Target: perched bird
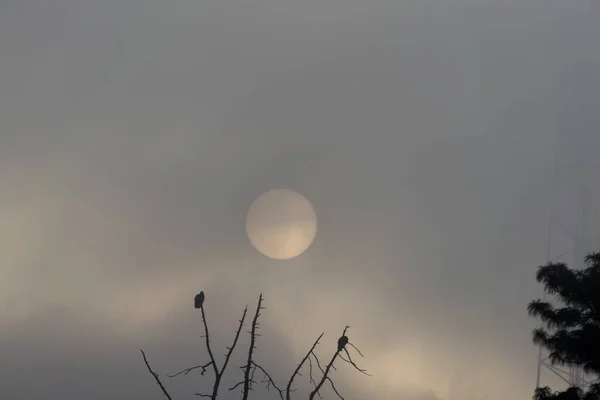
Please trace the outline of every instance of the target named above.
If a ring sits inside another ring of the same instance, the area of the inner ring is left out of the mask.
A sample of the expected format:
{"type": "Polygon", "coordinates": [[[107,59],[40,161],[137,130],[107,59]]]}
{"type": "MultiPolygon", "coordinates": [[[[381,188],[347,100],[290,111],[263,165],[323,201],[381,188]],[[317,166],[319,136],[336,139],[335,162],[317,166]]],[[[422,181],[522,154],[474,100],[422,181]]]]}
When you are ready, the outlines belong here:
{"type": "Polygon", "coordinates": [[[349,340],[347,336],[343,335],[338,340],[338,352],[342,350],[347,344],[349,340]]]}
{"type": "Polygon", "coordinates": [[[196,295],[194,301],[194,305],[195,309],[200,309],[202,306],[205,299],[205,295],[203,291],[200,292],[200,293],[196,295]]]}

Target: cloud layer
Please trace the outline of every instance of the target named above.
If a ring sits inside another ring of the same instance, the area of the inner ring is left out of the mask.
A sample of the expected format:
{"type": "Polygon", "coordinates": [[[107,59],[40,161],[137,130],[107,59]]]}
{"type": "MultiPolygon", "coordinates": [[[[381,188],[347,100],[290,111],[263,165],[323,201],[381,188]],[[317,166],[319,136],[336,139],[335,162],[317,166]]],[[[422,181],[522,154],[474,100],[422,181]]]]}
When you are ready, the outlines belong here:
{"type": "MultiPolygon", "coordinates": [[[[351,325],[351,340],[365,352],[363,364],[375,377],[354,377],[351,370],[339,370],[340,385],[357,398],[475,400],[530,396],[535,377],[536,352],[529,339],[534,322],[526,316],[525,305],[541,291],[534,281],[535,267],[545,261],[548,209],[563,211],[574,204],[568,184],[560,187],[559,206],[551,202],[552,161],[558,145],[566,183],[573,159],[584,159],[592,181],[600,170],[592,149],[600,147],[598,114],[593,105],[600,102],[598,6],[584,2],[510,1],[391,2],[258,0],[254,2],[121,0],[0,1],[0,360],[0,398],[129,399],[161,397],[141,361],[138,348],[145,348],[161,374],[201,362],[200,323],[190,304],[197,290],[205,290],[216,345],[226,346],[244,305],[252,307],[261,291],[267,297],[261,360],[284,379],[321,331],[327,332],[321,350],[325,358],[345,325],[351,325]],[[319,217],[319,234],[311,249],[300,258],[285,262],[266,260],[253,251],[244,231],[245,212],[260,192],[279,187],[294,188],[312,201],[319,217]],[[589,140],[582,150],[572,146],[589,140]]],[[[199,390],[200,379],[168,381],[178,395],[199,390]]],[[[600,214],[592,200],[588,242],[596,245],[600,214]]],[[[552,249],[558,256],[569,239],[555,235],[552,249]]],[[[236,393],[224,393],[224,400],[237,398],[236,393]]]]}

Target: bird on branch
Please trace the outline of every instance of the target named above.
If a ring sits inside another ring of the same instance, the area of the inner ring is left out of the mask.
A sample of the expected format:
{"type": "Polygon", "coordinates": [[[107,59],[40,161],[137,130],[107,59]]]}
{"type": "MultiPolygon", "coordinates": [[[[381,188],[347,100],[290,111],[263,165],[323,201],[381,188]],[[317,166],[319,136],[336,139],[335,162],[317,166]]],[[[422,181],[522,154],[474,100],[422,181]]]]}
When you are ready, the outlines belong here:
{"type": "Polygon", "coordinates": [[[338,352],[342,350],[347,344],[349,340],[347,336],[343,335],[338,340],[338,352]]]}
{"type": "Polygon", "coordinates": [[[202,306],[205,299],[205,295],[203,291],[200,292],[200,293],[195,296],[194,303],[195,309],[200,309],[202,306]]]}

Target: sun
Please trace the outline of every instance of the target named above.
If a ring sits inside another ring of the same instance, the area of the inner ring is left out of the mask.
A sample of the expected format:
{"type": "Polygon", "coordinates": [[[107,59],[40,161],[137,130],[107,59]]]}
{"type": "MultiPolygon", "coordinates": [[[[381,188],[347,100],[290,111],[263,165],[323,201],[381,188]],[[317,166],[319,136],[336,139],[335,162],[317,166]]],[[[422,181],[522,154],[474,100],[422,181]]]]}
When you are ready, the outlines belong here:
{"type": "Polygon", "coordinates": [[[246,232],[251,243],[260,253],[269,258],[279,260],[285,260],[297,257],[306,251],[314,241],[317,233],[317,217],[314,208],[309,200],[297,192],[287,189],[274,189],[264,193],[253,202],[248,211],[246,218],[246,232]]]}

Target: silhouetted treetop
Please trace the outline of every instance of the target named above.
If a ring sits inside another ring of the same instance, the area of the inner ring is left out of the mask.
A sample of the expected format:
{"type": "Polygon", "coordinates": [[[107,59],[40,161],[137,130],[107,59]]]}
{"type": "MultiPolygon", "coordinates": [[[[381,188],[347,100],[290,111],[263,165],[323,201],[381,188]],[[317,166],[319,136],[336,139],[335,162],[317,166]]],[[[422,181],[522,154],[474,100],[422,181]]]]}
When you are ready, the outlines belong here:
{"type": "MultiPolygon", "coordinates": [[[[268,371],[259,364],[255,359],[260,326],[259,319],[263,310],[263,295],[261,294],[249,329],[250,341],[244,365],[239,367],[243,374],[242,379],[228,390],[241,389],[241,400],[248,400],[256,384],[262,384],[265,390],[275,390],[281,400],[290,400],[296,389],[293,388],[294,382],[301,374],[302,369],[308,369],[308,379],[313,388],[308,395],[309,400],[313,400],[315,396],[321,397],[321,392],[325,383],[329,384],[333,392],[339,399],[344,400],[330,375],[331,369],[335,370],[334,362],[340,359],[362,374],[369,375],[365,370],[360,368],[353,359],[348,346],[361,357],[363,356],[359,349],[349,341],[347,334],[349,326],[345,327],[337,344],[337,348],[328,364],[324,368],[315,350],[324,334],[320,335],[293,371],[285,387],[278,385],[268,371]],[[260,380],[256,377],[260,375],[264,376],[260,380]]],[[[200,370],[201,377],[212,371],[213,378],[212,387],[209,391],[195,394],[197,396],[214,400],[218,398],[225,373],[232,355],[237,345],[248,311],[248,306],[244,308],[232,343],[227,349],[224,361],[219,367],[212,348],[205,307],[205,293],[202,291],[194,297],[194,308],[199,309],[204,332],[203,336],[209,360],[201,364],[186,368],[175,374],[167,376],[172,378],[182,375],[186,375],[193,371],[200,370]]],[[[173,399],[158,375],[152,368],[143,350],[141,351],[145,365],[164,395],[169,400],[173,399]]]]}
{"type": "MultiPolygon", "coordinates": [[[[600,376],[600,252],[591,254],[585,257],[586,268],[579,270],[569,268],[565,263],[549,263],[538,268],[536,280],[543,284],[546,293],[554,296],[565,305],[557,308],[547,301],[539,299],[528,303],[528,314],[540,318],[546,326],[533,331],[533,342],[549,350],[549,358],[552,364],[582,366],[585,372],[600,376]]],[[[588,391],[584,393],[580,388],[573,387],[561,392],[553,392],[548,388],[538,388],[533,398],[540,399],[573,400],[577,399],[596,400],[600,399],[600,384],[591,384],[588,391]]]]}

